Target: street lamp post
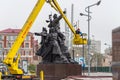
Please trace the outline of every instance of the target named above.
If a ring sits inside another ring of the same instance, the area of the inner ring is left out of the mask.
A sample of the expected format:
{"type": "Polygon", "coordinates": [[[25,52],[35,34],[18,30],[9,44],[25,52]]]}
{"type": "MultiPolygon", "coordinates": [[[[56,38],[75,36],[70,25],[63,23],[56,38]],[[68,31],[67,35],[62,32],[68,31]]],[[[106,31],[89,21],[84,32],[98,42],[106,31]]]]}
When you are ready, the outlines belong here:
{"type": "Polygon", "coordinates": [[[90,50],[90,36],[89,38],[90,32],[90,21],[92,17],[91,16],[86,14],[80,13],[81,16],[87,16],[88,18],[87,22],[88,20],[88,76],[90,72],[90,52],[89,54],[90,50]]]}
{"type": "Polygon", "coordinates": [[[4,48],[2,48],[3,59],[4,61],[4,48]]]}
{"type": "MultiPolygon", "coordinates": [[[[111,55],[111,45],[110,45],[106,43],[104,45],[108,46],[109,48],[108,47],[109,50],[108,55],[111,55]]],[[[109,61],[109,72],[111,72],[111,61],[109,61]]]]}
{"type": "Polygon", "coordinates": [[[108,46],[109,48],[109,56],[111,53],[111,45],[110,45],[106,43],[104,45],[108,46]]]}
{"type": "Polygon", "coordinates": [[[87,15],[82,13],[79,14],[82,16],[87,16],[88,18],[88,75],[90,75],[90,24],[91,16],[90,15],[91,11],[90,13],[90,8],[96,5],[100,5],[101,1],[102,0],[98,1],[97,3],[90,5],[85,8],[85,10],[88,14],[87,15]]]}

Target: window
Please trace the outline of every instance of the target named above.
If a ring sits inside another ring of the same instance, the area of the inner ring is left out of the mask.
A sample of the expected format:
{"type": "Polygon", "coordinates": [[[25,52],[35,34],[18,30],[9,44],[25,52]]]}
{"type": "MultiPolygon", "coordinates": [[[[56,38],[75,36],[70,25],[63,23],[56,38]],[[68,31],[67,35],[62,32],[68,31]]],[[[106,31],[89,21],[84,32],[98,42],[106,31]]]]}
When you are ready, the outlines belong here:
{"type": "Polygon", "coordinates": [[[26,56],[29,56],[29,51],[25,51],[26,56]]]}
{"type": "Polygon", "coordinates": [[[19,49],[18,53],[19,52],[22,56],[22,50],[19,49]]]}
{"type": "Polygon", "coordinates": [[[16,39],[16,36],[11,36],[13,41],[14,40],[16,39]]]}
{"type": "Polygon", "coordinates": [[[23,54],[24,57],[25,55],[25,51],[24,50],[22,54],[23,54]]]}
{"type": "Polygon", "coordinates": [[[10,48],[11,47],[11,43],[9,41],[7,44],[7,48],[10,48]]]}
{"type": "Polygon", "coordinates": [[[26,39],[24,40],[30,40],[30,36],[26,36],[26,39]]]}
{"type": "Polygon", "coordinates": [[[11,40],[11,36],[7,36],[7,40],[11,40]]]}
{"type": "Polygon", "coordinates": [[[32,55],[30,50],[29,53],[30,57],[32,55]]]}
{"type": "Polygon", "coordinates": [[[29,43],[25,43],[25,48],[29,48],[29,43]]]}
{"type": "Polygon", "coordinates": [[[3,39],[1,34],[0,36],[0,40],[2,40],[3,39]]]}
{"type": "Polygon", "coordinates": [[[2,43],[0,43],[0,48],[2,48],[2,43]]]}
{"type": "Polygon", "coordinates": [[[24,54],[25,53],[21,50],[20,54],[23,56],[24,54]]]}
{"type": "Polygon", "coordinates": [[[2,50],[0,50],[0,54],[2,54],[2,50]]]}

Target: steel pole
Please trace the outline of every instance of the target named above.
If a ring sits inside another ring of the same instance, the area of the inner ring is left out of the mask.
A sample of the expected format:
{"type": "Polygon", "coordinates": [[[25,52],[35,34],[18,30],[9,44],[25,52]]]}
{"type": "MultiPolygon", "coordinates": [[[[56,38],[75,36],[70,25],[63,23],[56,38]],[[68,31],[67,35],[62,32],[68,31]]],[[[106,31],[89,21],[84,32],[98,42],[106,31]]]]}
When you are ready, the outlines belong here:
{"type": "Polygon", "coordinates": [[[90,16],[89,12],[90,14],[90,7],[88,6],[88,77],[90,74],[90,17],[89,16],[90,16]]]}

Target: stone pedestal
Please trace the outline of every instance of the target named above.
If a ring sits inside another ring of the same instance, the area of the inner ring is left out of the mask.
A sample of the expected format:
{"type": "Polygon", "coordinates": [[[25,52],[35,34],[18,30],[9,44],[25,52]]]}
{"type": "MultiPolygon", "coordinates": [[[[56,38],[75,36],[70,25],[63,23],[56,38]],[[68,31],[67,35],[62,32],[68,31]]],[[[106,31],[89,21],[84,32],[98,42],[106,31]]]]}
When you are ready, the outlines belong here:
{"type": "Polygon", "coordinates": [[[37,75],[39,78],[41,69],[44,73],[45,80],[59,80],[67,77],[68,76],[77,75],[81,75],[82,74],[82,70],[81,65],[75,64],[38,64],[37,67],[37,75]]]}

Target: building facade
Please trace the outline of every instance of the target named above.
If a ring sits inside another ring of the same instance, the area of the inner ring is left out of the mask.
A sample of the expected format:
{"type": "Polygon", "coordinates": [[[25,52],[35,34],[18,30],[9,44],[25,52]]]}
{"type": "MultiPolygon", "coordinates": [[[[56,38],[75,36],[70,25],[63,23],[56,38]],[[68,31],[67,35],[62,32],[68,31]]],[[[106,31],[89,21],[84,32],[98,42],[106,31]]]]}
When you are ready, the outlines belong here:
{"type": "MultiPolygon", "coordinates": [[[[21,46],[16,54],[16,56],[19,52],[21,55],[20,61],[25,60],[27,60],[29,64],[33,63],[34,61],[35,53],[37,49],[38,41],[35,41],[34,38],[33,33],[29,32],[26,37],[24,41],[21,45],[21,46]]],[[[11,48],[12,44],[14,43],[16,38],[17,38],[18,35],[21,30],[22,29],[13,29],[10,28],[0,31],[0,60],[2,61],[6,56],[8,52],[11,48]]],[[[37,61],[40,59],[38,58],[35,59],[39,59],[37,61]]]]}
{"type": "Polygon", "coordinates": [[[112,70],[113,76],[113,80],[119,80],[120,78],[120,26],[112,30],[112,70]]]}
{"type": "Polygon", "coordinates": [[[91,52],[95,53],[93,52],[100,53],[101,53],[101,41],[97,40],[91,40],[91,46],[90,44],[91,50],[91,52]]]}

